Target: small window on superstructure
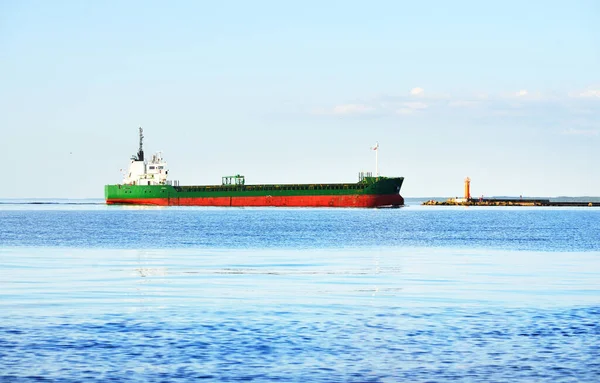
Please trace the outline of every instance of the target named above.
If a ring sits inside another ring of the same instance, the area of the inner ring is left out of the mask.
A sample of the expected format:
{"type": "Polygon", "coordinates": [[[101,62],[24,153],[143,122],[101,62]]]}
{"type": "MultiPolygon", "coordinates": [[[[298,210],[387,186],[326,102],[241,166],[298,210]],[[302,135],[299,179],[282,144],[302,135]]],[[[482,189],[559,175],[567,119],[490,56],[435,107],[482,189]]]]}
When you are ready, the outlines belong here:
{"type": "Polygon", "coordinates": [[[154,166],[150,166],[149,169],[152,170],[156,168],[154,166]]]}

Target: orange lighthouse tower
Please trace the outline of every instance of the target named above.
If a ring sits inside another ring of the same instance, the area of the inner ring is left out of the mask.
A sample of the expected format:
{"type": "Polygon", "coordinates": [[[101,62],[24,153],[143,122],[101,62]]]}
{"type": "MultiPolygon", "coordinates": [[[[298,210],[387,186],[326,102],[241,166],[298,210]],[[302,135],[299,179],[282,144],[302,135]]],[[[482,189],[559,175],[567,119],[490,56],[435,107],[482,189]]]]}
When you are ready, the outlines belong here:
{"type": "Polygon", "coordinates": [[[468,200],[471,198],[470,189],[470,179],[468,176],[465,180],[464,191],[464,197],[467,201],[468,200]]]}

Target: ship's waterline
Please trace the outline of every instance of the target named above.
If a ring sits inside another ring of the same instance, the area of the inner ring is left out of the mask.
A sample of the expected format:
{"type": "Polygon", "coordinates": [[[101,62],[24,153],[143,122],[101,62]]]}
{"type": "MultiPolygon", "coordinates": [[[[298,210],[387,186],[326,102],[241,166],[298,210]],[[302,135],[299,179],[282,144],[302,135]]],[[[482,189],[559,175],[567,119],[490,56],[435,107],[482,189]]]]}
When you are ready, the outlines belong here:
{"type": "Polygon", "coordinates": [[[200,196],[196,197],[182,196],[186,194],[175,192],[172,197],[153,198],[149,197],[131,198],[121,198],[113,190],[115,185],[107,185],[106,204],[127,204],[173,206],[225,206],[240,207],[265,206],[300,207],[363,207],[400,206],[404,204],[404,200],[399,194],[365,195],[282,195],[248,196],[233,196],[211,197],[200,196]]]}

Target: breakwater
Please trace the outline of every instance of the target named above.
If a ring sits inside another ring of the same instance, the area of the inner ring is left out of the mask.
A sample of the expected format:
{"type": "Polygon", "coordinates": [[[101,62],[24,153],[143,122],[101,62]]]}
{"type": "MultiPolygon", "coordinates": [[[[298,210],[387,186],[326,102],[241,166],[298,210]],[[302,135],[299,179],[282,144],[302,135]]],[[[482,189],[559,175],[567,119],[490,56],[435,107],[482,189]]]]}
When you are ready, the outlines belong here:
{"type": "Polygon", "coordinates": [[[535,199],[513,198],[485,198],[475,199],[455,198],[451,198],[444,201],[429,200],[422,203],[422,205],[433,205],[456,206],[542,206],[583,207],[600,207],[600,202],[572,201],[552,201],[549,199],[535,199]]]}

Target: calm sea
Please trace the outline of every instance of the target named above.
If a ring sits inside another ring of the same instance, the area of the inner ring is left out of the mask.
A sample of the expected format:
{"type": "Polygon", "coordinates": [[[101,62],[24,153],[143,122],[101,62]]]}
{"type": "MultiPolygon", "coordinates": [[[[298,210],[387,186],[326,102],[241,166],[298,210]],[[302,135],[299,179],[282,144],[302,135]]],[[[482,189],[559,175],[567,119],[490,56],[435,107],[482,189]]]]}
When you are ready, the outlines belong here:
{"type": "Polygon", "coordinates": [[[335,382],[600,382],[600,208],[454,207],[420,206],[415,199],[399,209],[178,208],[106,206],[97,200],[53,201],[1,200],[0,205],[0,382],[177,382],[182,381],[335,382]]]}

